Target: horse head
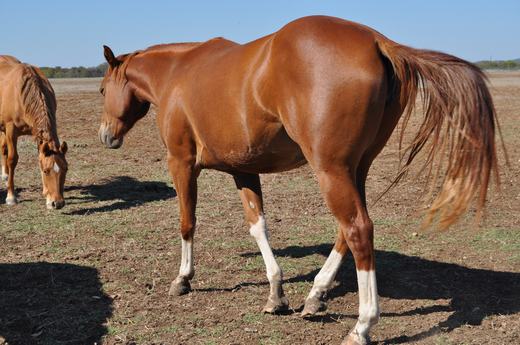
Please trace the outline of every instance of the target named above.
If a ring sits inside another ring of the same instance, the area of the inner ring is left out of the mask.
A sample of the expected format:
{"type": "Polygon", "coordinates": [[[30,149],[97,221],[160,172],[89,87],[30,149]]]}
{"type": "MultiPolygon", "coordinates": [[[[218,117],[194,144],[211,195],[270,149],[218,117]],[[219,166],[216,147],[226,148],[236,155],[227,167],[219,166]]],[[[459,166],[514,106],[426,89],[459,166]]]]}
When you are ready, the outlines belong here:
{"type": "Polygon", "coordinates": [[[65,204],[63,195],[65,178],[68,169],[68,165],[65,157],[68,147],[65,141],[62,143],[59,148],[51,147],[48,142],[44,142],[39,145],[39,164],[42,178],[43,190],[43,194],[46,198],[46,204],[48,209],[61,209],[65,204]]]}
{"type": "Polygon", "coordinates": [[[144,100],[136,94],[136,87],[126,78],[126,69],[130,56],[127,55],[115,57],[110,47],[104,46],[104,54],[109,66],[101,84],[100,91],[104,98],[104,108],[99,131],[99,137],[101,142],[109,148],[117,149],[122,146],[124,136],[133,126],[138,120],[145,116],[149,109],[150,103],[144,100]]]}

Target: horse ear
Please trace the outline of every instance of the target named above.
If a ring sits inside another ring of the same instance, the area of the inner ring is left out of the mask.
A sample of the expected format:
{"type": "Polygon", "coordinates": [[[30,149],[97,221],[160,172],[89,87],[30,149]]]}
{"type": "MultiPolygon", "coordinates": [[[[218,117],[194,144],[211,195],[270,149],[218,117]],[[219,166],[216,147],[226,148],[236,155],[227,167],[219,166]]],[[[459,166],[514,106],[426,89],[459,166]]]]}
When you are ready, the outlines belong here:
{"type": "Polygon", "coordinates": [[[60,150],[61,153],[65,155],[68,150],[68,146],[66,142],[64,140],[61,145],[59,150],[60,150]]]}
{"type": "Polygon", "coordinates": [[[104,51],[104,55],[106,60],[111,67],[116,67],[120,63],[115,56],[112,50],[108,46],[104,45],[103,44],[104,51]]]}
{"type": "Polygon", "coordinates": [[[44,156],[48,157],[48,156],[52,155],[52,151],[48,143],[49,142],[44,142],[41,146],[41,151],[44,155],[44,156]]]}

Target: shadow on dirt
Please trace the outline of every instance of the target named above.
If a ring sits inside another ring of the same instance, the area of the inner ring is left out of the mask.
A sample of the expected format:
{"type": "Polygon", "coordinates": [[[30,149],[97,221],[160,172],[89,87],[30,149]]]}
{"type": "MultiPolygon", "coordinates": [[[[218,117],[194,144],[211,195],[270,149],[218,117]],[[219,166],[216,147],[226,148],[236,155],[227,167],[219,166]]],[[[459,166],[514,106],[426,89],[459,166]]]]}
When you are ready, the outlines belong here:
{"type": "MultiPolygon", "coordinates": [[[[451,299],[450,306],[436,305],[399,313],[382,313],[382,316],[399,316],[422,315],[438,312],[453,312],[448,318],[430,329],[411,336],[404,336],[385,340],[383,344],[395,344],[413,342],[441,332],[450,331],[467,324],[472,325],[480,325],[486,316],[515,314],[520,312],[520,273],[496,271],[470,268],[454,264],[432,261],[414,256],[409,256],[389,251],[376,251],[378,288],[380,296],[395,299],[427,299],[432,300],[451,299]]],[[[354,264],[351,255],[345,260],[335,280],[341,283],[328,292],[328,300],[358,290],[354,264]]],[[[303,247],[292,246],[274,251],[275,256],[299,258],[315,254],[328,255],[332,249],[331,245],[322,244],[303,247]]],[[[324,316],[316,316],[309,318],[310,321],[323,322],[336,322],[338,317],[357,318],[357,315],[328,314],[324,316]]],[[[310,273],[286,279],[287,283],[300,282],[312,282],[320,269],[316,269],[310,273]]],[[[244,257],[259,255],[261,253],[243,253],[244,257]]]]}
{"type": "Polygon", "coordinates": [[[71,186],[65,188],[65,192],[78,191],[82,197],[66,196],[66,200],[71,200],[73,204],[77,204],[89,202],[97,202],[115,201],[112,204],[88,208],[83,208],[68,212],[64,212],[64,214],[73,215],[81,215],[118,210],[123,210],[135,207],[150,202],[165,200],[176,197],[176,193],[175,189],[163,182],[149,181],[140,181],[128,176],[122,176],[103,181],[101,184],[97,184],[82,186],[71,186]]]}
{"type": "Polygon", "coordinates": [[[97,270],[93,268],[68,264],[38,262],[36,263],[0,264],[0,275],[2,282],[0,286],[0,340],[9,344],[57,344],[61,343],[72,344],[99,344],[102,336],[108,332],[104,325],[112,313],[112,299],[103,293],[97,270]]]}

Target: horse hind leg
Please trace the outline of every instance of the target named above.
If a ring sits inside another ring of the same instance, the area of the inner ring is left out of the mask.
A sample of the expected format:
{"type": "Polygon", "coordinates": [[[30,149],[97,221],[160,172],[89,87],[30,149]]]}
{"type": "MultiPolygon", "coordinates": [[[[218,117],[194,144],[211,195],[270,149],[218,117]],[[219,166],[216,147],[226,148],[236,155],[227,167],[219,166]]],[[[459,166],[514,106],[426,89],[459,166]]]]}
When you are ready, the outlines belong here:
{"type": "Polygon", "coordinates": [[[274,314],[288,310],[288,301],[284,294],[282,286],[283,273],[274,256],[268,240],[268,232],[265,221],[263,210],[263,205],[261,188],[259,176],[255,174],[238,174],[233,176],[245,211],[245,217],[250,226],[250,234],[256,241],[262,255],[266,268],[267,276],[270,286],[270,293],[266,304],[262,312],[274,314]]]}
{"type": "Polygon", "coordinates": [[[358,282],[359,300],[359,316],[355,327],[345,339],[342,345],[363,345],[368,343],[368,335],[370,328],[379,321],[379,306],[375,270],[375,263],[373,243],[373,224],[369,217],[365,206],[356,184],[356,175],[348,172],[356,171],[342,166],[327,166],[317,171],[320,188],[329,207],[339,223],[341,233],[353,255],[355,262],[358,282]]]}

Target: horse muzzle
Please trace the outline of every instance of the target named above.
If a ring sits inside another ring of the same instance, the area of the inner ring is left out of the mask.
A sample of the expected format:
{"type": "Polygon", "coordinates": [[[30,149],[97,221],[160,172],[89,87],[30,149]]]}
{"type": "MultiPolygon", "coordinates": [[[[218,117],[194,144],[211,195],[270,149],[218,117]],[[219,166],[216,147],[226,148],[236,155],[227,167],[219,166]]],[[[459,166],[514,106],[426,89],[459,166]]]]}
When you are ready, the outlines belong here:
{"type": "Polygon", "coordinates": [[[63,200],[58,200],[54,201],[47,199],[46,205],[48,210],[55,210],[63,208],[65,204],[65,201],[63,200]]]}
{"type": "Polygon", "coordinates": [[[108,148],[113,149],[117,149],[121,147],[123,143],[123,138],[116,138],[113,136],[105,125],[101,125],[100,129],[99,130],[99,136],[101,143],[102,143],[108,148]]]}

